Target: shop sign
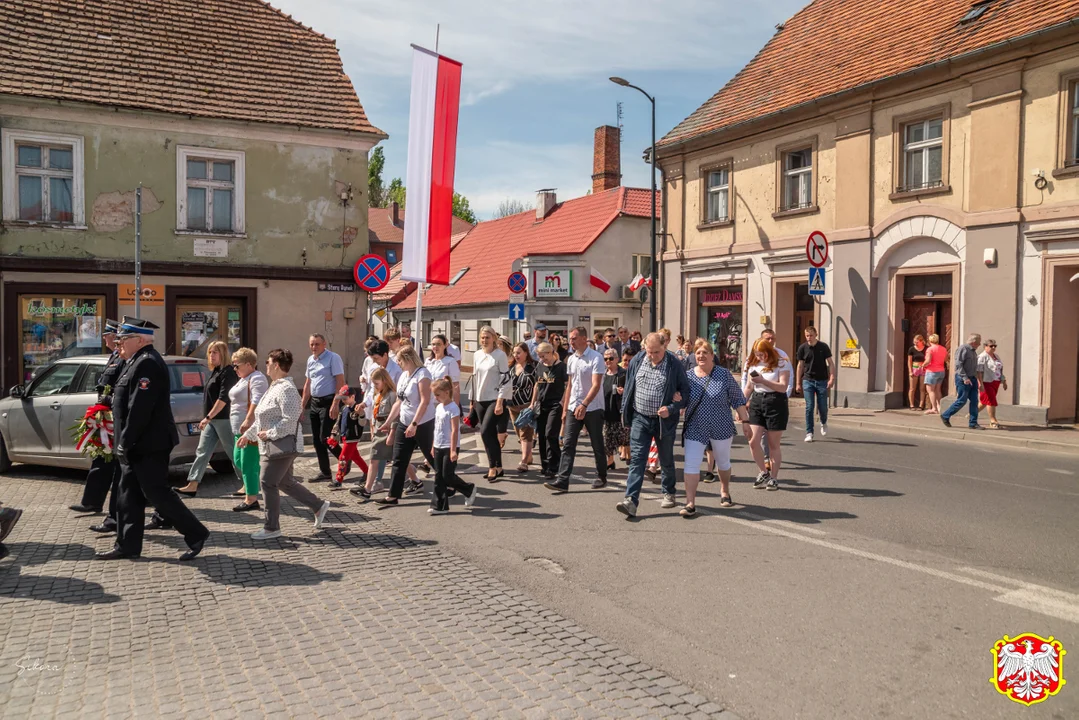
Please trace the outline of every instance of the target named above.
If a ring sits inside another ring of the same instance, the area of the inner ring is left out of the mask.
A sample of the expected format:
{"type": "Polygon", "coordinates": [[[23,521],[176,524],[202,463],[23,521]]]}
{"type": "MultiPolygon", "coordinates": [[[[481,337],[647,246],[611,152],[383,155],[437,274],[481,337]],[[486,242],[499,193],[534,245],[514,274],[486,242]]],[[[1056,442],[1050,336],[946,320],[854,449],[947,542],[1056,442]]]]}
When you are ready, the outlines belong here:
{"type": "MultiPolygon", "coordinates": [[[[141,304],[152,305],[164,305],[165,301],[165,285],[142,285],[141,304]]],[[[119,300],[120,304],[134,304],[136,293],[136,284],[119,284],[118,288],[119,300]]]]}
{"type": "Polygon", "coordinates": [[[572,268],[554,268],[541,270],[533,270],[533,280],[532,285],[535,298],[572,298],[572,268]]]}
{"type": "Polygon", "coordinates": [[[194,257],[228,257],[228,241],[224,239],[214,238],[194,238],[194,257]]]}
{"type": "Polygon", "coordinates": [[[743,304],[743,291],[739,288],[724,288],[715,290],[705,290],[701,291],[701,305],[726,304],[743,304]]]}
{"type": "Polygon", "coordinates": [[[97,306],[88,304],[65,306],[45,306],[41,304],[35,304],[42,301],[31,301],[27,308],[27,314],[34,317],[47,315],[58,316],[63,316],[68,315],[72,316],[97,315],[97,306]]]}

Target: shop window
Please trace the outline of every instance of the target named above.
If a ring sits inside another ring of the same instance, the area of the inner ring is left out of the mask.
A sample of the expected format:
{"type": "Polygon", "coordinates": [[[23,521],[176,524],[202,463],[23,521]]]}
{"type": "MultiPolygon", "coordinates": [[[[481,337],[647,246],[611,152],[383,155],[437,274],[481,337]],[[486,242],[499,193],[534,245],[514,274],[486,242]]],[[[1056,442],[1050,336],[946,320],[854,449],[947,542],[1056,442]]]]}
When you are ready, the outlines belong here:
{"type": "Polygon", "coordinates": [[[706,288],[698,290],[698,335],[711,343],[718,359],[719,364],[731,371],[736,377],[740,375],[743,357],[743,327],[744,323],[743,290],[739,285],[730,287],[706,288]]]}
{"type": "Polygon", "coordinates": [[[940,187],[943,183],[943,118],[936,117],[902,125],[903,148],[902,157],[902,185],[898,191],[909,191],[940,187]]]}
{"type": "Polygon", "coordinates": [[[178,354],[190,357],[205,358],[209,345],[217,341],[223,341],[228,345],[230,352],[234,352],[244,345],[242,335],[245,307],[244,300],[235,298],[185,298],[177,301],[174,312],[175,326],[178,330],[177,342],[178,354]]]}
{"type": "Polygon", "coordinates": [[[245,232],[244,227],[245,156],[244,152],[190,147],[177,147],[177,168],[177,230],[204,234],[241,234],[245,232]]]}
{"type": "Polygon", "coordinates": [[[25,384],[54,362],[65,357],[105,353],[102,338],[105,309],[105,296],[69,296],[30,294],[20,294],[18,298],[21,347],[20,382],[25,384]]]}
{"type": "Polygon", "coordinates": [[[3,129],[0,156],[3,160],[3,218],[5,222],[26,223],[46,223],[51,225],[76,227],[84,224],[83,177],[83,137],[60,135],[3,129]]]}

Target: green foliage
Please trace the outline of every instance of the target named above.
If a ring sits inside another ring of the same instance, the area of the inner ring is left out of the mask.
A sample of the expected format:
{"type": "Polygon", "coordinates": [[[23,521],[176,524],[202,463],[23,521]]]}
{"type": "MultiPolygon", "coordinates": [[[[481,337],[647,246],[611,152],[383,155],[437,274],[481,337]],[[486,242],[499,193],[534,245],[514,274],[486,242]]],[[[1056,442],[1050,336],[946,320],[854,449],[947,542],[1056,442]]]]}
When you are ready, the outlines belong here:
{"type": "Polygon", "coordinates": [[[369,206],[373,208],[388,207],[387,193],[383,183],[382,174],[385,164],[385,155],[382,147],[375,147],[369,158],[369,206]]]}
{"type": "Polygon", "coordinates": [[[452,204],[452,214],[457,217],[475,225],[478,221],[474,213],[471,209],[467,198],[456,192],[454,192],[452,204]]]}
{"type": "Polygon", "coordinates": [[[406,188],[400,178],[395,178],[391,181],[386,193],[387,205],[393,202],[397,202],[399,206],[404,207],[406,198],[406,188]]]}

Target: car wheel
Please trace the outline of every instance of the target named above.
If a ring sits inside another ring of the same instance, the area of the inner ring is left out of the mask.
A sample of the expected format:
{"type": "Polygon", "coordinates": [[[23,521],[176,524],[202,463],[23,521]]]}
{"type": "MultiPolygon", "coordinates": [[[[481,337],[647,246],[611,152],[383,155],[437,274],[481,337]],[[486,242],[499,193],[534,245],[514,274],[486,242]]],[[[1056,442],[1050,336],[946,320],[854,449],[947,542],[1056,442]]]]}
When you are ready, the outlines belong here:
{"type": "Polygon", "coordinates": [[[0,473],[4,473],[8,471],[12,464],[8,456],[5,443],[2,435],[0,435],[0,473]]]}
{"type": "Polygon", "coordinates": [[[231,474],[235,474],[235,470],[231,461],[226,459],[217,459],[215,460],[211,460],[209,464],[211,468],[215,473],[223,475],[231,474]]]}

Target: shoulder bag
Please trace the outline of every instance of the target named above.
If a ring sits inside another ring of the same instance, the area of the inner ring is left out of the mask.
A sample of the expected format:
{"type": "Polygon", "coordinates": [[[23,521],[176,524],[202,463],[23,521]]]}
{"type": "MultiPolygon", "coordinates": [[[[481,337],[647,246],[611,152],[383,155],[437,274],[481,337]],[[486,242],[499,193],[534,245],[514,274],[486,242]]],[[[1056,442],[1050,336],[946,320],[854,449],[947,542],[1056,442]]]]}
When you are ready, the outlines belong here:
{"type": "Polygon", "coordinates": [[[265,455],[268,460],[276,460],[292,458],[299,456],[299,450],[297,444],[297,436],[301,429],[301,424],[302,420],[298,419],[296,425],[296,431],[284,437],[269,441],[265,441],[266,452],[265,455]]]}

